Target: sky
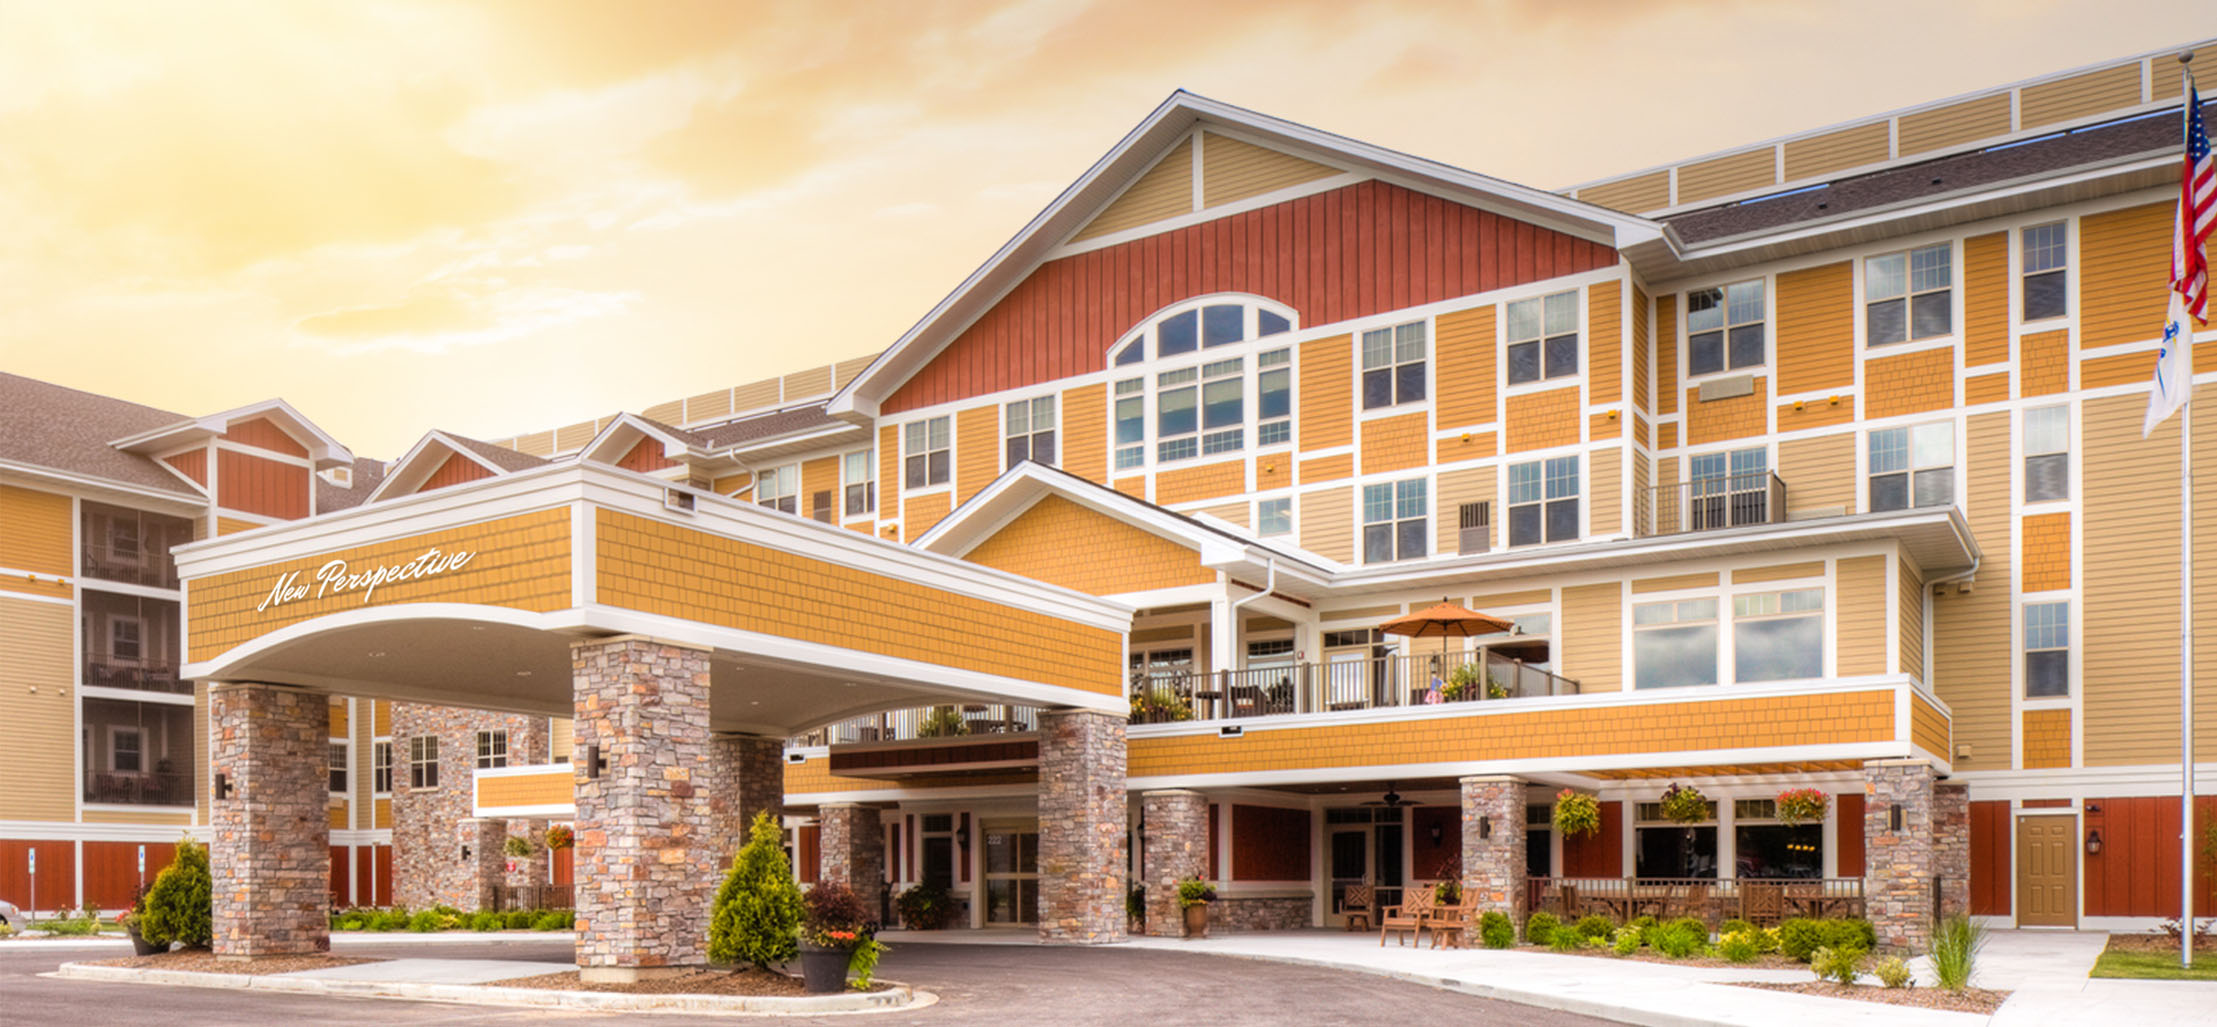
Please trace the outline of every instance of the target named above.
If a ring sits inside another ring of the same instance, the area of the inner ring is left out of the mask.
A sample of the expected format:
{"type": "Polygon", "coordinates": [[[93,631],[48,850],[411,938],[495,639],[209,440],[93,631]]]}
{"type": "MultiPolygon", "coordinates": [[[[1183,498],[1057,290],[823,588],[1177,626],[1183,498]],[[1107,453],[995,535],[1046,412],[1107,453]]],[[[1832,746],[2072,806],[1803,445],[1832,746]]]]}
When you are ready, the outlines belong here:
{"type": "Polygon", "coordinates": [[[1499,177],[1551,189],[2068,68],[2217,35],[2217,10],[2204,0],[1783,3],[1712,0],[1395,3],[1194,0],[800,3],[543,0],[236,3],[0,1],[0,369],[195,416],[281,396],[363,456],[394,459],[431,427],[496,439],[871,353],[893,341],[1176,88],[1499,177]]]}

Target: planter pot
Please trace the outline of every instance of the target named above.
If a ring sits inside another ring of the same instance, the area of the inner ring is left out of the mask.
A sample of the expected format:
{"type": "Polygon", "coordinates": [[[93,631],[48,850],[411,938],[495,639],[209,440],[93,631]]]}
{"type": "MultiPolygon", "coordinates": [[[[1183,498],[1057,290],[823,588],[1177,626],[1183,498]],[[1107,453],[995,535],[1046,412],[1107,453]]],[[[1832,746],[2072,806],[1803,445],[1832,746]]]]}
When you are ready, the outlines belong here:
{"type": "Polygon", "coordinates": [[[161,953],[167,950],[167,944],[156,944],[145,939],[142,935],[138,925],[134,923],[127,926],[127,933],[134,947],[135,954],[139,956],[147,956],[161,953]]]}
{"type": "Polygon", "coordinates": [[[1189,938],[1201,938],[1207,936],[1209,906],[1206,902],[1184,907],[1183,912],[1185,936],[1189,938]]]}
{"type": "Polygon", "coordinates": [[[827,994],[845,992],[848,968],[851,957],[850,950],[838,948],[825,948],[803,945],[800,954],[806,992],[814,994],[827,994]]]}

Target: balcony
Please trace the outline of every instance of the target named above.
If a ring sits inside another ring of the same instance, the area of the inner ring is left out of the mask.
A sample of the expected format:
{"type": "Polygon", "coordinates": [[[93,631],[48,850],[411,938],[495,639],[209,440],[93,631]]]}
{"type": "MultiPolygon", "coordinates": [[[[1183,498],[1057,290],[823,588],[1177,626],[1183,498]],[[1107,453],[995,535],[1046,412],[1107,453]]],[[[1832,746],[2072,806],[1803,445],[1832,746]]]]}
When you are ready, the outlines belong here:
{"type": "Polygon", "coordinates": [[[1037,729],[1037,709],[1033,707],[997,704],[964,704],[892,711],[842,720],[789,740],[790,746],[803,747],[1031,732],[1037,729]]]}
{"type": "Polygon", "coordinates": [[[169,548],[194,540],[192,522],[188,519],[86,501],[82,505],[79,533],[82,576],[87,578],[169,590],[178,589],[178,579],[169,548]]]}
{"type": "Polygon", "coordinates": [[[180,677],[178,660],[180,611],[178,602],[87,589],[83,601],[83,655],[82,678],[85,686],[181,694],[191,693],[191,683],[180,677]]]}
{"type": "Polygon", "coordinates": [[[1357,656],[1353,658],[1216,672],[1164,671],[1134,674],[1131,681],[1132,724],[1148,724],[1416,706],[1443,703],[1490,702],[1578,694],[1578,683],[1500,651],[1485,649],[1476,652],[1357,656]]]}
{"type": "Polygon", "coordinates": [[[1753,525],[1783,523],[1786,519],[1787,485],[1774,473],[1766,471],[1696,479],[1685,483],[1652,487],[1636,495],[1635,530],[1637,537],[1664,536],[1753,525]]]}
{"type": "Polygon", "coordinates": [[[82,791],[85,803],[172,806],[193,804],[194,745],[193,706],[169,703],[139,702],[87,697],[83,704],[84,741],[82,791]]]}

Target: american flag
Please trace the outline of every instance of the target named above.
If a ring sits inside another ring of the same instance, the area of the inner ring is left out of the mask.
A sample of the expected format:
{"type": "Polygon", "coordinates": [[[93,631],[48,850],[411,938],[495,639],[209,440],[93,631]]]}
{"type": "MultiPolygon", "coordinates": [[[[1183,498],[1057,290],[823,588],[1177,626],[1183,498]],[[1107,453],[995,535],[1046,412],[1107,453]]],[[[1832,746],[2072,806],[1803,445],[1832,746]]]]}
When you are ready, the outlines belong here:
{"type": "Polygon", "coordinates": [[[2208,270],[2204,247],[2217,223],[2217,159],[2213,159],[2197,90],[2189,83],[2185,131],[2185,159],[2182,169],[2182,190],[2175,232],[2171,287],[2182,296],[2186,309],[2198,320],[2208,322],[2208,270]]]}

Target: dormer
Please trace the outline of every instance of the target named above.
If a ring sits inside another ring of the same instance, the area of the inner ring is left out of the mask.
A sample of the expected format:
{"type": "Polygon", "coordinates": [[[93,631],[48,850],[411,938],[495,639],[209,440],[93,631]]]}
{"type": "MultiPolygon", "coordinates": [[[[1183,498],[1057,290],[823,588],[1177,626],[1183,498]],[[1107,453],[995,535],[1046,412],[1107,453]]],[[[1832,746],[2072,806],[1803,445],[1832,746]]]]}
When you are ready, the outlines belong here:
{"type": "Polygon", "coordinates": [[[396,463],[366,501],[371,503],[430,491],[547,465],[550,461],[444,431],[435,430],[428,433],[396,463]]]}

